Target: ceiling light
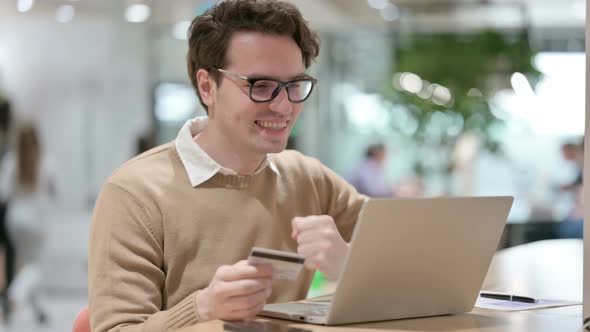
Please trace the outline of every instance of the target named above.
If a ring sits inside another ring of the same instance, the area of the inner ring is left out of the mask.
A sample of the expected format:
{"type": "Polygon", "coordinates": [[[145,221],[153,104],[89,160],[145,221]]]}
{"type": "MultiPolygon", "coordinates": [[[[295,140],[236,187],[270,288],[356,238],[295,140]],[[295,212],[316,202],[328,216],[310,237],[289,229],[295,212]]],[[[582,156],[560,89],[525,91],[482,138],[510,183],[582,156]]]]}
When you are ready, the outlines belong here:
{"type": "Polygon", "coordinates": [[[389,3],[389,0],[367,0],[368,3],[370,7],[376,9],[380,10],[386,8],[389,3]]]}
{"type": "Polygon", "coordinates": [[[55,16],[56,20],[60,23],[65,23],[69,22],[74,19],[75,13],[75,8],[71,5],[62,5],[57,8],[55,16]]]}
{"type": "Polygon", "coordinates": [[[387,6],[379,11],[383,19],[387,21],[394,21],[400,18],[400,12],[398,8],[398,7],[392,4],[387,4],[387,6]]]}
{"type": "Polygon", "coordinates": [[[125,14],[126,19],[128,22],[137,23],[145,22],[150,16],[151,10],[149,6],[144,4],[132,4],[127,7],[125,14]]]}
{"type": "Polygon", "coordinates": [[[18,0],[17,3],[17,10],[22,13],[29,11],[33,6],[34,4],[34,0],[18,0]]]}

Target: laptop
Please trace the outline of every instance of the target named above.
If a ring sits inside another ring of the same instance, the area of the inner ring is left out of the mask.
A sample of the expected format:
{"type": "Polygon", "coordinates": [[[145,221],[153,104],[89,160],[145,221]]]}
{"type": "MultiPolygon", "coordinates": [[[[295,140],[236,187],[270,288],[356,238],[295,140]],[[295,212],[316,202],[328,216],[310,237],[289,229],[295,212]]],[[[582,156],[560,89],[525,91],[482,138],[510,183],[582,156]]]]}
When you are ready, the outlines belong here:
{"type": "Polygon", "coordinates": [[[266,305],[260,315],[264,316],[324,325],[333,325],[410,318],[461,313],[472,310],[503,231],[514,197],[440,197],[433,198],[370,199],[365,204],[359,216],[352,238],[349,252],[340,278],[335,291],[328,301],[305,300],[301,301],[266,305]]]}

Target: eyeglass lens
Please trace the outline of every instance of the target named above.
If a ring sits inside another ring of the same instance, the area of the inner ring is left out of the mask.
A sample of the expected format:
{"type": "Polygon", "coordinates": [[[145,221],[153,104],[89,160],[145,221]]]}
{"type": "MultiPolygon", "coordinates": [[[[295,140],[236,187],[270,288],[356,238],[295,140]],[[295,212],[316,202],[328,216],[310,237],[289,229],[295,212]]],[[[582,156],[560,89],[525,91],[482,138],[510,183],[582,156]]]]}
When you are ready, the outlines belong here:
{"type": "MultiPolygon", "coordinates": [[[[279,92],[280,82],[269,80],[257,80],[251,87],[251,99],[258,101],[267,101],[275,97],[279,92]]],[[[298,81],[291,82],[286,85],[288,96],[291,101],[297,102],[306,99],[311,91],[313,84],[311,80],[296,80],[298,81]]]]}

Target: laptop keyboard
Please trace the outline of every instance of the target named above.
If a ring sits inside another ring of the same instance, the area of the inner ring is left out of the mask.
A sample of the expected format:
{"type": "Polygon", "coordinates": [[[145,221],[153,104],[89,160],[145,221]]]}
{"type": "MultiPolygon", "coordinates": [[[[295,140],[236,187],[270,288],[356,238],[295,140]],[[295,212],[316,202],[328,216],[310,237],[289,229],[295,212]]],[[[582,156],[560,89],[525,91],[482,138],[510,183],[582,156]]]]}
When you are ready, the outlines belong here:
{"type": "Polygon", "coordinates": [[[289,303],[294,313],[299,315],[314,316],[325,316],[328,314],[330,307],[330,303],[289,303]]]}

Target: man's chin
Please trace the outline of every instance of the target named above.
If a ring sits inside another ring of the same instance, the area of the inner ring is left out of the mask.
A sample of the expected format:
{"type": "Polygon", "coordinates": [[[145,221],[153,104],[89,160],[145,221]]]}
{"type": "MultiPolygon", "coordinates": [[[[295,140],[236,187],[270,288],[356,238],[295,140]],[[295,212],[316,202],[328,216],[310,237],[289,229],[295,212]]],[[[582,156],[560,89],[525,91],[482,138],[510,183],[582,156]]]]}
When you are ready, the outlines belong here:
{"type": "Polygon", "coordinates": [[[277,143],[269,144],[263,144],[263,146],[261,146],[261,151],[266,154],[271,153],[279,153],[285,150],[287,145],[287,142],[275,142],[277,143]]]}

